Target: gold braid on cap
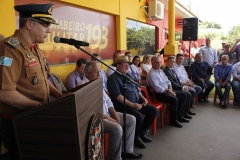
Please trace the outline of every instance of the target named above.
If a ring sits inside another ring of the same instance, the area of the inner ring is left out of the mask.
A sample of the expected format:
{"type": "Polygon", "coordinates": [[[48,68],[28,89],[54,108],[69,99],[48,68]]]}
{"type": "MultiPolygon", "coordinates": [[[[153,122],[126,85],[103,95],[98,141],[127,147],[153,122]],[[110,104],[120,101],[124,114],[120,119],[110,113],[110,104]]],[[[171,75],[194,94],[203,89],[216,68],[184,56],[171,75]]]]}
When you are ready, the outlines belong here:
{"type": "Polygon", "coordinates": [[[52,14],[52,12],[54,5],[53,5],[48,9],[48,13],[51,14],[52,14]]]}
{"type": "Polygon", "coordinates": [[[32,14],[32,17],[41,17],[52,18],[52,15],[46,14],[32,14]]]}

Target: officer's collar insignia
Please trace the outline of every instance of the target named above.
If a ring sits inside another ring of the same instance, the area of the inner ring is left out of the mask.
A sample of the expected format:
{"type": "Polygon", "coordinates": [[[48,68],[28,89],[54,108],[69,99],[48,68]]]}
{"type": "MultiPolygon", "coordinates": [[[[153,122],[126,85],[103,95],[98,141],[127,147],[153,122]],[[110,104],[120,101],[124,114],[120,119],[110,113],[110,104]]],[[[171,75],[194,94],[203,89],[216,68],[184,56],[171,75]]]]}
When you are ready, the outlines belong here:
{"type": "Polygon", "coordinates": [[[10,37],[4,42],[10,45],[15,48],[22,42],[17,38],[12,36],[10,37]]]}

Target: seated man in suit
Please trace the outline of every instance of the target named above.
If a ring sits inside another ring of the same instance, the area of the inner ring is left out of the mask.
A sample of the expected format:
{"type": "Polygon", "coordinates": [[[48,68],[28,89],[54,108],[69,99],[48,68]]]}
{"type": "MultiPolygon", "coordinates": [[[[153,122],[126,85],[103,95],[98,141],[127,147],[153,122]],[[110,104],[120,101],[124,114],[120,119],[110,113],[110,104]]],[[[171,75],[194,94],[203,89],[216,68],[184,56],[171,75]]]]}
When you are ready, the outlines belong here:
{"type": "Polygon", "coordinates": [[[195,62],[191,64],[191,67],[192,79],[194,83],[202,88],[202,90],[198,96],[198,101],[200,102],[204,101],[205,102],[209,102],[207,99],[207,97],[211,91],[213,89],[214,85],[210,80],[210,79],[212,72],[212,68],[207,62],[203,61],[202,53],[198,52],[200,53],[196,53],[195,60],[195,62]],[[203,90],[205,87],[205,92],[203,92],[203,90]]]}
{"type": "Polygon", "coordinates": [[[182,85],[180,81],[177,76],[177,75],[173,69],[175,62],[175,56],[169,56],[167,60],[167,65],[164,70],[163,70],[165,74],[168,78],[171,83],[172,87],[174,91],[182,92],[186,96],[187,100],[186,98],[185,118],[186,117],[190,119],[193,118],[189,115],[195,115],[196,113],[191,112],[190,109],[192,107],[195,97],[196,93],[194,89],[189,87],[185,85],[182,85]]]}
{"type": "Polygon", "coordinates": [[[81,84],[81,82],[83,79],[85,75],[84,74],[84,68],[87,62],[87,60],[83,58],[81,58],[77,60],[76,65],[76,69],[70,73],[69,74],[66,79],[65,85],[66,83],[66,88],[69,89],[74,88],[81,84]]]}
{"type": "MultiPolygon", "coordinates": [[[[52,73],[50,71],[49,63],[45,57],[44,60],[46,63],[47,73],[49,82],[57,89],[62,93],[65,93],[67,90],[59,76],[59,75],[52,73]]],[[[50,95],[50,100],[52,101],[56,99],[55,97],[51,96],[50,95]]]]}
{"type": "MultiPolygon", "coordinates": [[[[100,68],[99,61],[98,61],[92,57],[91,56],[91,61],[96,61],[99,66],[100,70],[100,77],[104,78],[103,79],[103,86],[104,90],[108,93],[107,84],[107,78],[106,74],[102,68],[100,68]]],[[[96,58],[100,60],[101,60],[101,58],[100,54],[96,53],[91,54],[96,58]]]]}
{"type": "MultiPolygon", "coordinates": [[[[145,148],[146,146],[144,142],[150,142],[153,140],[147,136],[146,131],[148,130],[156,116],[158,111],[156,107],[154,106],[149,105],[147,100],[142,94],[137,85],[131,82],[127,82],[126,84],[125,95],[126,113],[133,115],[136,119],[135,140],[134,139],[135,146],[137,146],[141,148],[145,148]]],[[[124,86],[123,80],[121,75],[116,72],[115,72],[108,78],[108,82],[107,82],[110,95],[112,101],[116,110],[120,112],[124,112],[124,105],[123,107],[124,101],[124,91],[123,84],[124,86]]],[[[129,65],[132,64],[130,63],[128,57],[124,55],[117,57],[115,63],[112,65],[116,65],[117,71],[131,78],[132,79],[131,75],[128,74],[129,65]]]]}
{"type": "Polygon", "coordinates": [[[178,121],[184,122],[188,122],[189,120],[184,118],[185,111],[186,105],[185,107],[186,99],[186,95],[181,93],[182,92],[174,91],[172,90],[172,86],[170,81],[168,79],[164,72],[162,71],[161,66],[162,66],[161,59],[157,56],[153,56],[151,60],[152,65],[151,69],[147,75],[147,81],[154,93],[157,99],[162,102],[169,103],[170,105],[171,124],[177,127],[182,128],[182,124],[178,121]]]}
{"type": "MultiPolygon", "coordinates": [[[[104,121],[103,119],[104,132],[109,133],[109,151],[108,155],[110,159],[115,160],[121,160],[122,136],[123,132],[122,127],[124,123],[123,120],[123,114],[119,112],[116,112],[110,98],[106,93],[104,89],[103,90],[103,115],[104,121]]],[[[135,117],[131,115],[127,114],[126,115],[126,157],[129,158],[134,159],[138,159],[142,157],[142,154],[138,154],[133,152],[133,144],[135,131],[136,121],[135,117]]],[[[87,63],[84,70],[85,70],[85,77],[82,83],[86,83],[87,82],[92,81],[100,77],[100,69],[97,63],[93,61],[89,62],[87,62],[87,63]]]]}
{"type": "Polygon", "coordinates": [[[218,96],[220,101],[219,105],[224,108],[228,107],[227,106],[226,100],[228,99],[229,94],[231,87],[231,82],[230,82],[232,71],[232,66],[229,62],[228,64],[229,56],[227,55],[223,55],[221,58],[221,62],[215,66],[214,73],[215,82],[215,86],[217,93],[218,96]],[[224,94],[222,92],[221,88],[223,88],[225,89],[224,94]]]}

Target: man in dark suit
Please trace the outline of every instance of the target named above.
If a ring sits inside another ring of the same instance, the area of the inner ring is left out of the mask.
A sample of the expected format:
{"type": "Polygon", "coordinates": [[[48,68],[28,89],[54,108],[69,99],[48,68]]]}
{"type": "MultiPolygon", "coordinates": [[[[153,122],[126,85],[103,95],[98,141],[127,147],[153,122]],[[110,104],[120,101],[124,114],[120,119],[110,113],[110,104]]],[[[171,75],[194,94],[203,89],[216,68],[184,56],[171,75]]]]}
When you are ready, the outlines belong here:
{"type": "Polygon", "coordinates": [[[185,118],[191,119],[192,118],[191,115],[195,115],[197,113],[191,112],[189,108],[192,107],[196,93],[194,89],[192,89],[185,85],[182,85],[180,81],[177,76],[177,75],[173,69],[175,62],[175,56],[169,56],[167,60],[167,65],[164,70],[163,70],[166,75],[171,83],[173,90],[180,92],[183,92],[181,93],[185,94],[186,98],[185,118]]]}

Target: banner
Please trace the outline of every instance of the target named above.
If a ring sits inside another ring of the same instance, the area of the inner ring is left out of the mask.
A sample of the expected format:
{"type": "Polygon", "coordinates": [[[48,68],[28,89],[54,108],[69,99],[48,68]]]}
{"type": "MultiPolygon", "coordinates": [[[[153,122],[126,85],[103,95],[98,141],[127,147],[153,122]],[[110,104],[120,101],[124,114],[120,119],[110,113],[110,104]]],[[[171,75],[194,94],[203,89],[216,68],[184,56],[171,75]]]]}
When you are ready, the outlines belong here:
{"type": "MultiPolygon", "coordinates": [[[[80,8],[61,3],[55,2],[48,0],[40,0],[36,3],[40,4],[47,3],[54,3],[53,14],[53,19],[57,21],[60,25],[51,25],[50,27],[51,31],[45,41],[45,43],[39,44],[40,48],[43,50],[46,57],[51,64],[58,64],[65,63],[65,58],[69,58],[69,63],[74,62],[79,58],[83,58],[90,59],[90,57],[81,51],[76,49],[75,46],[70,45],[61,43],[55,43],[53,40],[56,35],[62,38],[73,39],[87,42],[90,44],[89,47],[82,47],[87,51],[91,53],[99,53],[103,59],[112,58],[113,53],[116,51],[116,31],[115,16],[80,8]]],[[[27,4],[33,2],[30,0],[15,0],[15,5],[27,4]]],[[[18,12],[16,12],[16,23],[19,27],[19,19],[18,12]]]]}

